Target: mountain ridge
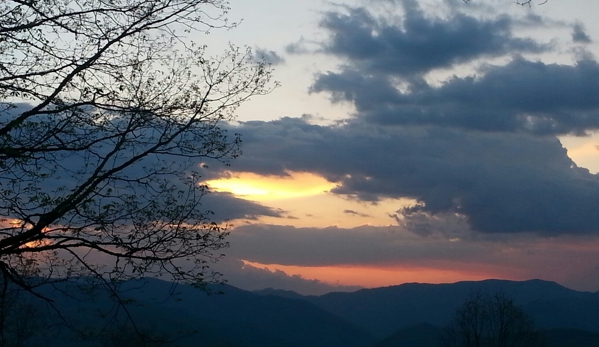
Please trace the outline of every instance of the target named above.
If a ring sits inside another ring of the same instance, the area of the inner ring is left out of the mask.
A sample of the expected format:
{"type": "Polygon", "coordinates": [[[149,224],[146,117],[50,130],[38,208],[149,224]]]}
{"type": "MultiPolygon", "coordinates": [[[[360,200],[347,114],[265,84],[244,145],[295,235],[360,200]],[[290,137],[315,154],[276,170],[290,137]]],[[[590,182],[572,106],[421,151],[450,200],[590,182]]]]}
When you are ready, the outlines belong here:
{"type": "MultiPolygon", "coordinates": [[[[469,295],[478,291],[492,294],[499,291],[514,299],[537,323],[539,327],[550,332],[555,338],[565,342],[554,347],[574,347],[566,341],[588,341],[599,335],[599,293],[574,291],[553,282],[539,280],[521,281],[490,280],[482,281],[466,281],[449,284],[431,284],[413,283],[347,292],[339,292],[316,296],[305,296],[291,291],[268,289],[251,292],[228,285],[208,285],[209,294],[189,285],[173,283],[158,279],[149,278],[144,280],[119,283],[118,288],[129,312],[141,327],[159,335],[180,332],[184,335],[177,340],[178,346],[211,347],[221,346],[234,347],[366,347],[399,341],[406,345],[418,346],[419,341],[432,341],[434,334],[450,321],[455,311],[469,295]]],[[[115,303],[110,300],[112,294],[101,288],[92,293],[93,300],[85,299],[86,293],[79,295],[73,289],[65,290],[71,295],[65,296],[56,287],[69,288],[67,282],[47,289],[47,294],[65,309],[65,313],[84,329],[97,327],[99,322],[88,314],[97,311],[114,321],[124,320],[123,312],[112,313],[108,308],[115,303]],[[69,302],[71,296],[78,300],[69,302]]],[[[54,345],[69,346],[100,346],[94,342],[64,341],[66,334],[56,333],[54,345]]]]}
{"type": "MultiPolygon", "coordinates": [[[[317,296],[303,296],[304,299],[327,311],[332,312],[380,338],[388,336],[398,329],[424,323],[440,326],[447,324],[460,304],[464,302],[469,295],[478,291],[489,293],[502,292],[515,300],[540,326],[548,328],[567,328],[599,331],[599,293],[577,291],[553,282],[536,279],[521,281],[490,279],[481,281],[464,281],[453,283],[434,284],[422,283],[407,283],[398,285],[358,290],[354,292],[335,292],[317,296]]],[[[277,294],[272,290],[271,294],[277,294]]]]}

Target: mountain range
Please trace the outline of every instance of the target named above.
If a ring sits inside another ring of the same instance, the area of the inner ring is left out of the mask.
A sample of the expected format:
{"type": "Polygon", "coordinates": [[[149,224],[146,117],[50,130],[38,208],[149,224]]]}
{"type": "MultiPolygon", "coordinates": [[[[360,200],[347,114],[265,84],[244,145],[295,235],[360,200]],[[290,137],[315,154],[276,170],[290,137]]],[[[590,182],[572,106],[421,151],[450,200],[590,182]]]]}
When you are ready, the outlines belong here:
{"type": "MultiPolygon", "coordinates": [[[[226,285],[213,285],[208,287],[208,293],[194,287],[155,279],[146,279],[142,281],[128,281],[119,285],[120,297],[125,306],[115,305],[113,294],[100,288],[88,293],[73,294],[73,289],[60,288],[61,284],[44,292],[69,322],[70,327],[58,326],[47,330],[43,341],[53,341],[50,345],[73,346],[133,346],[132,327],[124,327],[125,317],[130,314],[136,324],[136,328],[157,337],[155,346],[234,347],[422,347],[438,345],[438,336],[451,320],[456,309],[472,294],[477,292],[492,293],[500,292],[511,298],[533,318],[538,328],[542,330],[550,347],[599,347],[599,293],[574,291],[552,282],[538,280],[520,281],[489,280],[476,282],[460,282],[452,284],[422,284],[414,283],[342,293],[331,293],[319,296],[304,296],[294,292],[271,289],[250,292],[226,285]],[[158,344],[161,338],[170,342],[158,344]]],[[[52,310],[44,316],[59,320],[52,310]]],[[[42,341],[34,337],[29,341],[42,341]]]]}

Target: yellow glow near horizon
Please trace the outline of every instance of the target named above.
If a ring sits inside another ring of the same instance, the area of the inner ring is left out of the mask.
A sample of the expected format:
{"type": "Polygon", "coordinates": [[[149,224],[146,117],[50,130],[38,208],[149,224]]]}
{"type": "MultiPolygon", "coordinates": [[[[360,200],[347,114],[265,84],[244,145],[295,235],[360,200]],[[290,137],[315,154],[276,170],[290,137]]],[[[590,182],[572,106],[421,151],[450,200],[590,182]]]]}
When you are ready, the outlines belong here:
{"type": "Polygon", "coordinates": [[[318,195],[328,191],[335,187],[337,184],[328,181],[322,177],[311,173],[303,172],[287,172],[289,176],[262,176],[257,174],[245,172],[231,173],[230,177],[213,180],[205,182],[212,190],[223,192],[228,192],[246,199],[260,201],[278,200],[318,195]]]}

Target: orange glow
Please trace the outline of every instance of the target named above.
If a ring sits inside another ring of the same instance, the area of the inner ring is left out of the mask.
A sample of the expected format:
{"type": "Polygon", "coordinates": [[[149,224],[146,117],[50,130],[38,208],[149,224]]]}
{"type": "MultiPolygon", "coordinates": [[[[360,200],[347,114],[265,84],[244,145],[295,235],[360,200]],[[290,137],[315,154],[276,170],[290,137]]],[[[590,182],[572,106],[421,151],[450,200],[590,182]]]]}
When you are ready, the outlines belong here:
{"type": "MultiPolygon", "coordinates": [[[[33,226],[20,219],[12,218],[14,219],[7,219],[0,216],[0,228],[9,228],[13,229],[14,235],[17,235],[22,232],[27,228],[33,226]]],[[[48,240],[37,240],[35,241],[28,242],[20,246],[21,249],[34,248],[45,245],[52,243],[48,240]]],[[[46,227],[41,230],[42,233],[47,233],[52,231],[50,228],[46,227]]]]}
{"type": "Polygon", "coordinates": [[[272,271],[279,270],[284,272],[288,275],[298,275],[306,279],[315,280],[334,285],[359,286],[370,288],[417,282],[422,283],[452,283],[462,281],[477,281],[492,278],[500,278],[516,280],[521,280],[526,278],[521,276],[503,276],[484,269],[444,269],[416,266],[397,266],[381,267],[351,266],[346,267],[336,266],[323,266],[309,267],[273,264],[262,264],[243,260],[244,264],[254,267],[272,271]]]}
{"type": "Polygon", "coordinates": [[[8,225],[12,228],[16,228],[20,227],[24,225],[24,221],[23,221],[19,219],[11,219],[8,223],[8,225]]]}
{"type": "Polygon", "coordinates": [[[263,176],[248,172],[230,173],[230,177],[205,182],[212,190],[223,192],[228,192],[246,199],[257,201],[267,201],[302,197],[318,195],[328,191],[335,187],[336,183],[330,182],[320,176],[305,172],[287,172],[288,176],[263,176]]]}

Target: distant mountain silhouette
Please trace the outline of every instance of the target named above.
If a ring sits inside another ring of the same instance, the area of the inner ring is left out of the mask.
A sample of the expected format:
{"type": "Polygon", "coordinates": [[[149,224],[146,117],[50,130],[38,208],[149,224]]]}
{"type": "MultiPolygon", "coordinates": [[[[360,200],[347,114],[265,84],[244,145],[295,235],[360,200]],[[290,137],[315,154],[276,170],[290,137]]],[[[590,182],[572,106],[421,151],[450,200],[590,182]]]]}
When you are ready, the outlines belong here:
{"type": "Polygon", "coordinates": [[[277,289],[269,288],[255,291],[252,292],[259,295],[269,295],[287,298],[292,299],[304,299],[304,296],[294,291],[277,289]]]}
{"type": "Polygon", "coordinates": [[[444,326],[450,321],[457,307],[461,305],[471,293],[478,291],[489,293],[502,292],[516,301],[535,321],[538,326],[548,329],[555,328],[571,328],[599,332],[599,293],[580,292],[572,290],[552,282],[538,280],[520,281],[486,280],[477,282],[460,282],[452,284],[422,284],[414,283],[371,289],[364,289],[349,293],[331,293],[320,296],[306,296],[304,299],[323,309],[336,315],[380,338],[386,337],[394,333],[397,329],[410,327],[420,323],[425,323],[437,326],[444,326]]]}
{"type": "MultiPolygon", "coordinates": [[[[175,346],[192,347],[412,347],[437,346],[439,332],[451,319],[455,311],[471,293],[478,291],[492,293],[500,291],[515,299],[547,334],[550,347],[599,347],[599,293],[577,292],[551,282],[535,280],[519,282],[494,280],[448,284],[411,284],[371,289],[365,289],[350,293],[331,293],[320,296],[303,296],[295,292],[270,289],[252,292],[225,285],[209,285],[210,294],[187,285],[178,285],[155,279],[140,281],[128,281],[120,285],[121,298],[127,302],[127,309],[139,326],[161,336],[177,337],[175,346]]],[[[105,329],[107,325],[124,318],[124,311],[111,300],[111,293],[99,289],[90,293],[78,291],[63,283],[45,289],[45,293],[71,322],[82,331],[105,329]]],[[[50,345],[71,346],[104,346],[96,341],[82,339],[67,329],[54,328],[52,337],[43,337],[50,345]]],[[[52,319],[58,318],[51,313],[43,313],[52,319]]]]}
{"type": "MultiPolygon", "coordinates": [[[[149,330],[160,336],[177,337],[180,332],[182,336],[176,339],[176,346],[211,347],[221,346],[234,347],[303,347],[307,346],[322,347],[342,346],[353,347],[364,347],[377,341],[372,335],[334,315],[321,309],[306,301],[279,297],[259,295],[227,285],[213,285],[208,288],[212,295],[188,285],[178,285],[155,279],[147,279],[143,281],[130,281],[120,284],[121,299],[127,302],[127,308],[141,330],[149,330]]],[[[101,316],[110,320],[124,319],[124,312],[110,299],[111,295],[100,288],[91,295],[91,299],[84,293],[74,293],[74,289],[68,289],[69,294],[75,294],[81,300],[72,300],[60,292],[49,288],[47,293],[81,331],[91,331],[95,328],[99,329],[108,323],[101,316]]],[[[96,342],[77,339],[77,335],[64,328],[52,345],[69,346],[97,346],[96,342]]]]}

